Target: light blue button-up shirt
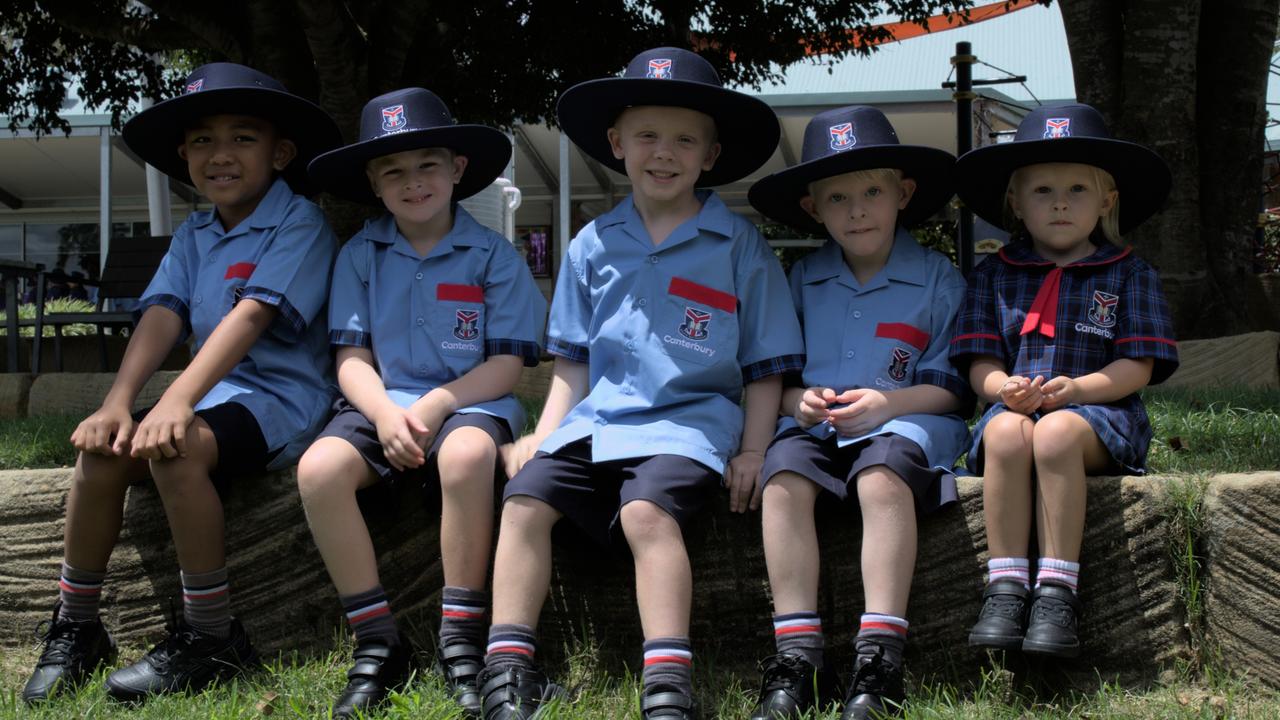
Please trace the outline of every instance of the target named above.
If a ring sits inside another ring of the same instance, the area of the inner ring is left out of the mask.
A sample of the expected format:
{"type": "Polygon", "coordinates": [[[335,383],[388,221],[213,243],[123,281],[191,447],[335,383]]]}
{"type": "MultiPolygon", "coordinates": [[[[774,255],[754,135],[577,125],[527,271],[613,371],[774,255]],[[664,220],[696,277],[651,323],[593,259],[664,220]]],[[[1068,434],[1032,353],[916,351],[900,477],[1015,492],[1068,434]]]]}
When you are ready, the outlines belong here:
{"type": "Polygon", "coordinates": [[[168,251],[140,301],[140,312],[153,305],[162,305],[179,314],[194,337],[196,353],[237,301],[248,298],[276,307],[279,315],[248,351],[245,357],[196,404],[197,411],[231,401],[245,406],[257,419],[269,451],[279,451],[267,469],[276,469],[292,465],[326,422],[334,391],[323,311],[328,297],[330,271],[337,242],[319,207],[293,192],[285,182],[277,178],[251,215],[227,233],[213,211],[194,212],[175,232],[168,251]]]}
{"type": "MultiPolygon", "coordinates": [[[[794,265],[790,277],[791,294],[803,326],[807,357],[803,373],[804,387],[827,387],[839,392],[860,387],[890,391],[921,384],[934,384],[964,398],[968,386],[947,358],[956,315],[965,293],[965,279],[944,255],[921,247],[906,230],[899,228],[887,264],[865,286],[858,283],[843,257],[841,247],[832,240],[794,265]]],[[[856,437],[838,436],[837,442],[842,447],[871,436],[896,433],[919,444],[931,464],[949,469],[964,449],[968,436],[965,422],[957,415],[910,414],[895,418],[869,433],[856,437]]],[[[829,437],[837,432],[829,423],[820,423],[808,431],[818,437],[829,437]]],[[[798,426],[793,417],[780,418],[778,432],[798,426]]]]}
{"type": "Polygon", "coordinates": [[[590,391],[539,448],[550,453],[570,442],[590,436],[594,462],[664,454],[683,455],[720,472],[738,447],[743,427],[742,385],[770,375],[799,370],[804,363],[801,335],[778,260],[752,224],[730,211],[713,192],[698,192],[702,210],[675,230],[661,245],[654,246],[630,197],[582,229],[571,242],[553,299],[548,335],[549,352],[589,366],[590,391]]]}
{"type": "MultiPolygon", "coordinates": [[[[462,206],[456,206],[453,227],[425,257],[418,254],[398,230],[390,213],[367,223],[340,251],[335,267],[330,306],[330,340],[333,344],[370,348],[390,399],[405,408],[433,389],[460,377],[492,355],[505,354],[521,356],[526,366],[538,365],[547,305],[521,256],[504,237],[476,222],[462,206]]],[[[462,413],[479,412],[503,418],[516,436],[523,430],[523,410],[512,394],[458,410],[462,413]]]]}

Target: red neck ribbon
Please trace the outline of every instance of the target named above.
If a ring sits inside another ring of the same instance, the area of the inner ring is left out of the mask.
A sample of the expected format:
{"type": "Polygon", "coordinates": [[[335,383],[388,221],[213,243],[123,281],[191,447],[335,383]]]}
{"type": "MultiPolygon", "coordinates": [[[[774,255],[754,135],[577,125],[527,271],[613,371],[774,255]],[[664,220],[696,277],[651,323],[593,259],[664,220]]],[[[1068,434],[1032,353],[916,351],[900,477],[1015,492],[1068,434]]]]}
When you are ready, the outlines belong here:
{"type": "Polygon", "coordinates": [[[1062,271],[1062,267],[1055,267],[1047,276],[1042,283],[1025,318],[1020,334],[1024,335],[1037,331],[1049,338],[1053,338],[1055,334],[1056,315],[1062,271]]]}

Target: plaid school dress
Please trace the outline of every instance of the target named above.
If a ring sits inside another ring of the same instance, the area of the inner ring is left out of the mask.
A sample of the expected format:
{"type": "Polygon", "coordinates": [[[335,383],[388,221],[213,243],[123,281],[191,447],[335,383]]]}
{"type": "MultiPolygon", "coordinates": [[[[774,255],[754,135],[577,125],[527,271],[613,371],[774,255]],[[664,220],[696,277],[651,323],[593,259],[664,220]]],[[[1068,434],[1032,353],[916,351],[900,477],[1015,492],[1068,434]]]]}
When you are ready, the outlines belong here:
{"type": "MultiPolygon", "coordinates": [[[[964,373],[975,356],[986,355],[1000,359],[1010,375],[1051,378],[1059,376],[1077,377],[1092,373],[1121,358],[1154,358],[1151,385],[1165,381],[1178,366],[1177,348],[1168,310],[1155,269],[1132,253],[1132,248],[1120,248],[1099,239],[1094,254],[1060,268],[1036,254],[1028,237],[1022,235],[972,272],[951,345],[950,357],[964,373]]],[[[1077,413],[1085,419],[1111,454],[1115,471],[1142,475],[1152,432],[1146,409],[1136,392],[1112,403],[1065,406],[1062,410],[1077,413]]],[[[968,460],[970,470],[982,472],[982,432],[992,417],[1008,408],[998,402],[988,406],[973,431],[968,460]]]]}

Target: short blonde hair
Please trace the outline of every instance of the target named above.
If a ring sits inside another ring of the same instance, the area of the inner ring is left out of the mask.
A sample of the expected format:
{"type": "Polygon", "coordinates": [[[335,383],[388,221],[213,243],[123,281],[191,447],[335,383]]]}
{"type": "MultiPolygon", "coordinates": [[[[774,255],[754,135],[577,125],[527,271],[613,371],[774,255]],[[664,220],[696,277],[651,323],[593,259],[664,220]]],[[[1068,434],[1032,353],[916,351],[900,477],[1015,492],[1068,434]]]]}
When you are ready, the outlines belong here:
{"type": "MultiPolygon", "coordinates": [[[[1099,220],[1098,227],[1109,242],[1117,246],[1124,246],[1118,223],[1119,217],[1120,199],[1114,177],[1106,171],[1095,166],[1089,166],[1095,185],[1103,195],[1116,190],[1117,194],[1108,213],[1099,220]]],[[[1010,229],[1012,234],[1027,231],[1022,221],[1015,215],[1011,201],[1016,183],[1022,171],[1030,165],[1014,169],[1010,176],[1005,193],[1004,214],[1005,227],[1010,229]]]]}
{"type": "Polygon", "coordinates": [[[831,178],[847,175],[856,181],[878,182],[898,186],[904,178],[904,174],[902,170],[894,168],[872,168],[852,171],[848,173],[843,173],[822,178],[810,182],[807,187],[808,196],[813,196],[815,185],[831,178]]]}

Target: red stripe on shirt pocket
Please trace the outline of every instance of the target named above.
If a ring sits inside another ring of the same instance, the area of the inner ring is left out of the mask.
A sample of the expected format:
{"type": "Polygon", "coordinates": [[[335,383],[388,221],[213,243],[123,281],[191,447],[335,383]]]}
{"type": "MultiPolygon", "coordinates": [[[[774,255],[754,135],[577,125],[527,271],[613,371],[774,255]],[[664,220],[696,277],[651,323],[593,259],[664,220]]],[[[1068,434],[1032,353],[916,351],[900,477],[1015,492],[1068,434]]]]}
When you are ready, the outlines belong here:
{"type": "Polygon", "coordinates": [[[437,285],[437,300],[446,301],[456,301],[480,303],[484,301],[484,292],[481,286],[442,283],[437,285]]]}
{"type": "Polygon", "coordinates": [[[878,323],[876,331],[876,337],[895,339],[905,342],[923,351],[928,347],[930,338],[929,334],[913,326],[903,323],[878,323]]]}
{"type": "Polygon", "coordinates": [[[673,277],[670,283],[668,293],[730,313],[736,313],[737,298],[733,295],[677,277],[673,277]]]}
{"type": "Polygon", "coordinates": [[[228,266],[225,274],[224,279],[228,279],[239,278],[246,279],[250,278],[253,272],[256,268],[256,263],[240,262],[228,266]]]}

